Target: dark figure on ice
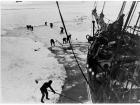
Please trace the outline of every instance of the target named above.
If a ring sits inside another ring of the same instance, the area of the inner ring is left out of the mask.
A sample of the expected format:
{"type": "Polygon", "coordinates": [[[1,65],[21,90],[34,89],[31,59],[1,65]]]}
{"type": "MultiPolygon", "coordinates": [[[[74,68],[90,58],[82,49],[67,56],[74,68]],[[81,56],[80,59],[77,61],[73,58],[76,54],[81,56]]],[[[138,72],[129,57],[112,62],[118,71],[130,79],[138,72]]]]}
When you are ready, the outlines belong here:
{"type": "Polygon", "coordinates": [[[50,23],[50,28],[53,28],[53,23],[50,23]]]}
{"type": "Polygon", "coordinates": [[[67,38],[67,42],[71,40],[71,35],[68,35],[67,38]]]}
{"type": "Polygon", "coordinates": [[[27,30],[29,30],[31,27],[31,25],[26,25],[27,30]]]}
{"type": "Polygon", "coordinates": [[[30,30],[33,31],[33,26],[32,27],[31,25],[30,30]]]}
{"type": "Polygon", "coordinates": [[[62,27],[60,27],[61,31],[60,29],[60,34],[63,34],[64,32],[64,28],[62,27]]]}
{"type": "Polygon", "coordinates": [[[51,46],[55,46],[55,42],[54,39],[50,39],[50,42],[51,46]]]}
{"type": "Polygon", "coordinates": [[[29,25],[26,25],[27,31],[29,29],[29,25]]]}
{"type": "Polygon", "coordinates": [[[29,25],[26,25],[27,30],[29,30],[33,31],[33,26],[29,25]]]}
{"type": "Polygon", "coordinates": [[[47,88],[50,88],[53,93],[55,94],[56,93],[51,86],[52,82],[52,80],[49,80],[49,82],[45,82],[40,89],[41,93],[42,93],[41,102],[44,103],[43,98],[44,100],[44,98],[46,94],[46,99],[50,100],[49,99],[48,96],[48,92],[47,88]]]}
{"type": "Polygon", "coordinates": [[[47,22],[45,22],[45,26],[47,26],[47,22]]]}
{"type": "Polygon", "coordinates": [[[63,38],[63,44],[66,44],[67,42],[67,38],[63,38]]]}

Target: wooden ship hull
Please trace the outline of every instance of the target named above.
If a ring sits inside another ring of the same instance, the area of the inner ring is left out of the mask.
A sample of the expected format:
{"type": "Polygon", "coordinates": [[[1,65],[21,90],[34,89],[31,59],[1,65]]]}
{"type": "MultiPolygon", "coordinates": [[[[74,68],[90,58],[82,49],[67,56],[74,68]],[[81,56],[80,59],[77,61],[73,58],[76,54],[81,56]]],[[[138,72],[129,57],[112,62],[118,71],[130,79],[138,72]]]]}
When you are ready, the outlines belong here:
{"type": "MultiPolygon", "coordinates": [[[[93,36],[88,37],[90,44],[91,44],[88,50],[87,59],[87,65],[88,71],[87,69],[89,83],[91,98],[93,103],[137,103],[140,98],[140,88],[139,90],[140,84],[140,72],[139,68],[140,62],[140,43],[139,26],[137,26],[140,16],[140,12],[137,21],[134,27],[131,27],[132,31],[127,32],[129,27],[128,24],[131,18],[132,12],[133,11],[136,4],[136,1],[134,1],[130,9],[128,16],[124,25],[123,24],[123,14],[121,14],[123,9],[121,9],[118,19],[107,27],[106,30],[95,32],[96,33],[93,32],[93,36]],[[137,29],[135,28],[138,27],[137,29]]],[[[96,16],[96,10],[94,9],[93,11],[96,16]]],[[[95,26],[94,27],[95,22],[93,22],[93,31],[95,26]]]]}

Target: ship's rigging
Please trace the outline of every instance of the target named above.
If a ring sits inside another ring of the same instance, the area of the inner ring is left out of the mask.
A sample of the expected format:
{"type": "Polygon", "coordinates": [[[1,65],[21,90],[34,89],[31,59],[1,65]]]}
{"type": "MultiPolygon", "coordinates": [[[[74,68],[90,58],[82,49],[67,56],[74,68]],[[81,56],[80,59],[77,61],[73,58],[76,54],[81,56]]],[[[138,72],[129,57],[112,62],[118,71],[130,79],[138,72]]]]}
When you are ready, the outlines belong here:
{"type": "MultiPolygon", "coordinates": [[[[94,9],[92,12],[92,19],[94,15],[96,22],[98,26],[96,32],[94,32],[95,30],[95,21],[92,20],[93,25],[93,35],[87,37],[88,41],[90,42],[90,46],[88,50],[87,59],[87,65],[88,79],[87,79],[82,70],[77,60],[75,54],[74,56],[82,74],[90,88],[91,92],[91,98],[93,102],[97,103],[103,102],[112,103],[117,102],[121,103],[126,102],[133,102],[132,97],[135,91],[133,90],[133,86],[140,87],[140,78],[139,80],[140,74],[139,66],[140,54],[140,37],[138,34],[134,34],[136,27],[140,27],[140,26],[137,26],[139,21],[140,15],[139,13],[139,15],[133,31],[133,33],[128,32],[127,30],[132,19],[138,3],[139,2],[133,1],[125,23],[124,22],[124,18],[125,14],[123,14],[124,8],[125,10],[126,1],[124,1],[121,8],[116,21],[110,24],[105,23],[104,18],[105,17],[103,11],[105,7],[105,2],[104,2],[101,14],[98,16],[96,8],[97,6],[97,2],[94,3],[94,9]],[[130,83],[131,83],[131,87],[129,90],[128,85],[130,83]]],[[[56,2],[58,7],[60,16],[65,30],[66,35],[67,35],[67,31],[60,11],[58,2],[56,2]]],[[[71,49],[73,50],[71,42],[69,41],[71,49]]]]}
{"type": "MultiPolygon", "coordinates": [[[[87,37],[91,39],[90,40],[91,45],[88,52],[87,59],[87,64],[89,69],[88,72],[90,83],[94,88],[94,93],[92,90],[91,94],[95,97],[93,97],[95,102],[127,102],[127,100],[129,100],[128,102],[132,102],[132,99],[129,97],[132,97],[132,91],[134,91],[132,88],[134,86],[140,87],[139,75],[138,73],[139,69],[140,68],[137,68],[139,60],[140,54],[140,49],[139,44],[140,40],[140,36],[136,34],[132,34],[126,31],[126,27],[128,26],[128,23],[132,17],[131,16],[133,15],[132,11],[135,11],[136,5],[136,1],[133,1],[129,13],[125,22],[125,23],[123,27],[124,17],[123,11],[126,3],[124,1],[122,7],[118,16],[118,19],[107,27],[105,27],[103,18],[104,16],[102,11],[99,17],[96,12],[96,8],[91,12],[94,16],[96,21],[100,26],[101,27],[99,31],[94,34],[93,33],[93,37],[87,37]],[[128,88],[128,83],[131,83],[131,88],[131,89],[128,88]],[[138,74],[138,75],[137,76],[134,74],[138,74]]],[[[139,19],[139,17],[138,17],[135,28],[137,26],[139,19]]]]}

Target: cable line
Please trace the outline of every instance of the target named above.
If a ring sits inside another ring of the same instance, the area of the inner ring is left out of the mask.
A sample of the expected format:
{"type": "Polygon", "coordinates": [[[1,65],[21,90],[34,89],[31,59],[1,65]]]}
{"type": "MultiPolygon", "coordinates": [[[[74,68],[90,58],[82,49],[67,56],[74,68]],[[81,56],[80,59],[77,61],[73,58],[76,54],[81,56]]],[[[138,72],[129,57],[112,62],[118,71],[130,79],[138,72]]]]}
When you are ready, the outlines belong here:
{"type": "MultiPolygon", "coordinates": [[[[86,81],[88,82],[87,79],[84,74],[79,64],[79,62],[78,62],[76,57],[71,43],[70,40],[68,40],[72,50],[74,56],[79,68],[80,68],[81,72],[83,75],[86,81]]],[[[67,32],[63,19],[59,6],[58,1],[56,1],[59,12],[62,22],[63,25],[65,30],[66,36],[68,36],[67,32]]]]}
{"type": "MultiPolygon", "coordinates": [[[[83,72],[82,68],[81,68],[79,63],[74,52],[72,45],[69,39],[68,41],[69,43],[73,54],[77,64],[86,82],[89,86],[92,91],[94,92],[92,86],[90,85],[88,80],[83,72]]],[[[59,12],[61,18],[62,24],[63,24],[66,35],[67,36],[68,36],[66,28],[64,22],[61,12],[59,6],[58,1],[56,1],[56,2],[59,12]]]]}

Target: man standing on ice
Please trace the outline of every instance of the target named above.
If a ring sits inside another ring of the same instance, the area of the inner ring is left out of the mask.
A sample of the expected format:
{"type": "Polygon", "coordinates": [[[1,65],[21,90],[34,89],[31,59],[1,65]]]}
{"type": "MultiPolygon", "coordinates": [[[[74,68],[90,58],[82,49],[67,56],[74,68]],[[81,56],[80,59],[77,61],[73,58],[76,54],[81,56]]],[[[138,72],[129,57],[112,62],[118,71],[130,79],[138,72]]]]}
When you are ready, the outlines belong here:
{"type": "Polygon", "coordinates": [[[53,28],[53,23],[50,23],[50,28],[53,28]]]}
{"type": "Polygon", "coordinates": [[[62,27],[60,27],[61,30],[60,33],[61,34],[65,33],[63,32],[64,28],[62,27]]]}
{"type": "Polygon", "coordinates": [[[49,99],[48,96],[48,92],[47,88],[50,88],[54,94],[56,93],[51,86],[52,82],[52,80],[49,80],[49,82],[45,82],[40,89],[40,90],[42,94],[41,102],[44,103],[43,98],[44,100],[44,98],[46,94],[46,99],[50,100],[49,99]]]}

